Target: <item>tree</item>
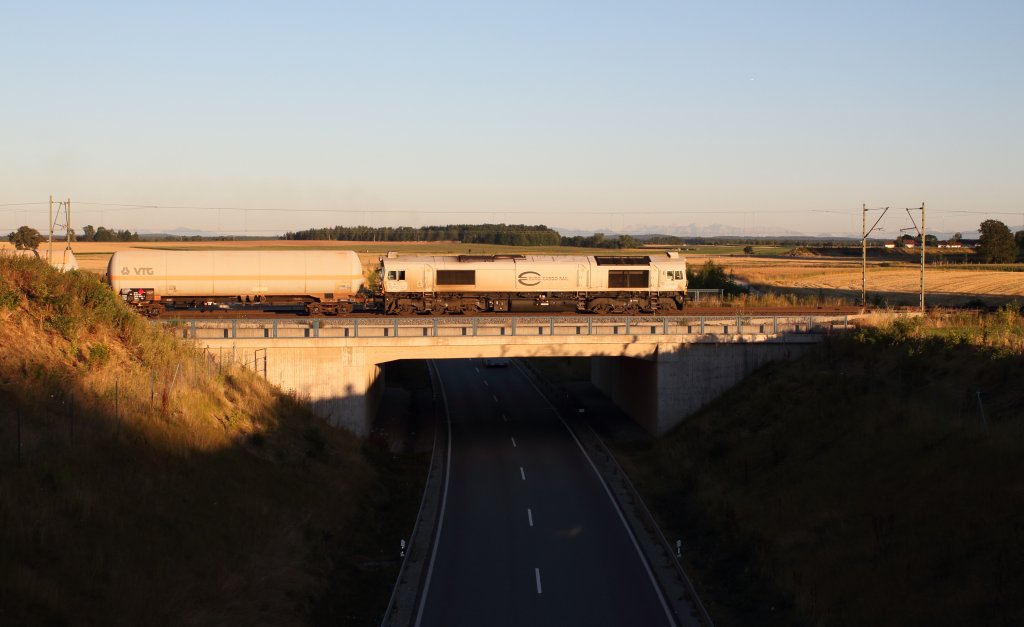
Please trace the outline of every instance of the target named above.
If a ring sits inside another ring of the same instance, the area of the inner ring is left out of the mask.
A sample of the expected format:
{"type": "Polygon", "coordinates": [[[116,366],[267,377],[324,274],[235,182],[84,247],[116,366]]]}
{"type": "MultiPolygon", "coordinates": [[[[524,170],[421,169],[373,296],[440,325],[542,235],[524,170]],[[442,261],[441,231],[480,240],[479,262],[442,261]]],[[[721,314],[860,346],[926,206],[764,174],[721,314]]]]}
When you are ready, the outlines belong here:
{"type": "Polygon", "coordinates": [[[1017,250],[1017,245],[1010,230],[1003,222],[996,220],[986,220],[980,224],[980,233],[978,255],[984,263],[1011,263],[1016,260],[1017,250]]]}
{"type": "Polygon", "coordinates": [[[743,252],[746,254],[753,254],[754,252],[753,246],[749,245],[748,245],[743,248],[743,252]]]}
{"type": "Polygon", "coordinates": [[[116,241],[116,233],[112,230],[105,228],[107,227],[100,226],[97,230],[93,238],[93,241],[100,242],[107,242],[116,241]]]}
{"type": "Polygon", "coordinates": [[[962,236],[960,232],[955,232],[949,241],[952,243],[958,243],[962,240],[962,236]]]}
{"type": "Polygon", "coordinates": [[[89,242],[94,241],[96,230],[92,225],[85,225],[83,229],[82,241],[89,242]]]}
{"type": "Polygon", "coordinates": [[[1015,239],[1018,249],[1019,255],[1024,256],[1024,231],[1017,231],[1015,234],[1015,239]]]}
{"type": "Polygon", "coordinates": [[[19,250],[36,250],[42,240],[42,236],[36,229],[26,226],[22,226],[15,232],[11,232],[8,237],[9,241],[19,250]]]}

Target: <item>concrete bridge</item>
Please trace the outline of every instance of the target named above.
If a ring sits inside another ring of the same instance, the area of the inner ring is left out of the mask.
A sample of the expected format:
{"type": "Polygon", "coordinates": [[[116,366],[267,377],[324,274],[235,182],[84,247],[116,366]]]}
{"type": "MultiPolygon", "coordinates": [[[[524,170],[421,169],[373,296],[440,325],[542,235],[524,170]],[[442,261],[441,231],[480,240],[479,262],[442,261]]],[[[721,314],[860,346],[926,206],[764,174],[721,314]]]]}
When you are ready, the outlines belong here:
{"type": "Polygon", "coordinates": [[[215,358],[242,363],[264,374],[268,380],[308,401],[316,414],[363,437],[369,432],[383,387],[384,364],[396,360],[506,357],[591,357],[591,380],[652,434],[661,435],[757,368],[770,361],[791,358],[820,342],[826,334],[850,328],[850,316],[821,315],[817,316],[641,317],[489,317],[282,319],[276,320],[230,319],[161,320],[164,325],[212,352],[215,358]]]}

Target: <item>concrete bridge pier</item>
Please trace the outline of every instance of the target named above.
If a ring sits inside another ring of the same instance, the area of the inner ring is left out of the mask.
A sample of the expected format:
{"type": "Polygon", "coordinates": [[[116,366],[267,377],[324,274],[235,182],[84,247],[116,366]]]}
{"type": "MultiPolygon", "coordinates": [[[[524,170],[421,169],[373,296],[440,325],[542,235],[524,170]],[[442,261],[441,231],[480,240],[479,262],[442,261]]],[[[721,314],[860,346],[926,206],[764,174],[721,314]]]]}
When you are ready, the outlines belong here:
{"type": "Polygon", "coordinates": [[[624,411],[651,433],[659,436],[671,430],[685,419],[763,365],[772,361],[791,358],[805,353],[813,344],[793,344],[770,342],[751,343],[704,343],[660,344],[650,357],[593,357],[591,361],[591,379],[593,384],[604,392],[624,411]]]}

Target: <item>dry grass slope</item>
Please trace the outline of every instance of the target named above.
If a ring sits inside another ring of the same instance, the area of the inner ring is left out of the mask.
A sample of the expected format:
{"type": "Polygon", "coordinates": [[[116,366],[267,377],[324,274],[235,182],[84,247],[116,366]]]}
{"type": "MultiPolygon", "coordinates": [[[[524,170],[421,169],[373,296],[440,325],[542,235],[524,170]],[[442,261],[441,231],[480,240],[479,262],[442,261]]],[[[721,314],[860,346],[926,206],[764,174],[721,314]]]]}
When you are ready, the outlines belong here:
{"type": "Polygon", "coordinates": [[[819,353],[793,363],[771,365],[685,423],[653,446],[627,452],[631,472],[673,537],[683,537],[687,556],[704,584],[720,625],[913,625],[1024,625],[1024,482],[1024,320],[1008,308],[994,316],[901,321],[829,343],[819,353]]]}
{"type": "Polygon", "coordinates": [[[0,624],[107,625],[306,624],[314,608],[323,614],[327,588],[346,587],[337,580],[362,524],[374,525],[371,497],[378,479],[353,436],[328,428],[297,403],[238,366],[221,368],[198,351],[152,328],[125,309],[101,283],[86,273],[57,274],[39,261],[0,256],[0,508],[0,624]]]}

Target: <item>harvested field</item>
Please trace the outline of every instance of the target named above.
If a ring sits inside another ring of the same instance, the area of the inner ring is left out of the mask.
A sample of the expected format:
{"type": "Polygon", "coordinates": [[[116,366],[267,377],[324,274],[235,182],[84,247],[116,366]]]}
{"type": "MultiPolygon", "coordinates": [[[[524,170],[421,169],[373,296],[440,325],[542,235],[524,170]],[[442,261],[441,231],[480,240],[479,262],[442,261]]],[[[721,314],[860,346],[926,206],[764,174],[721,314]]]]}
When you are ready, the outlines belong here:
{"type": "MultiPolygon", "coordinates": [[[[830,260],[810,261],[805,259],[796,261],[771,260],[775,263],[730,263],[730,259],[722,259],[721,262],[731,268],[736,277],[759,287],[806,294],[824,291],[832,294],[854,296],[859,295],[861,287],[861,269],[859,263],[830,260]]],[[[925,290],[928,301],[934,304],[959,304],[976,299],[994,303],[1024,297],[1024,273],[1003,270],[965,269],[949,266],[928,266],[925,272],[925,290]]],[[[920,267],[908,264],[889,268],[876,263],[868,266],[867,283],[869,296],[875,295],[893,304],[917,302],[920,286],[920,267]]]]}

